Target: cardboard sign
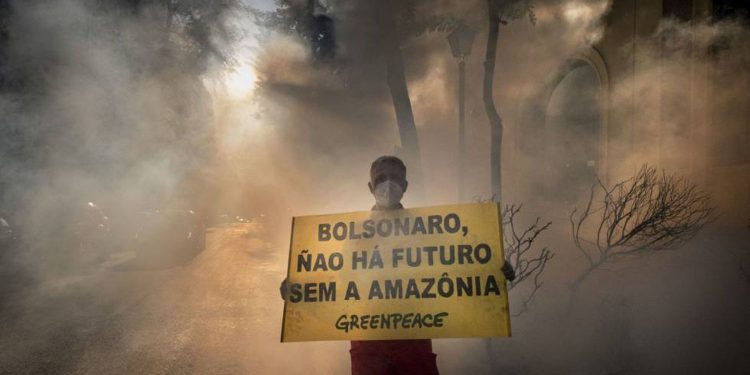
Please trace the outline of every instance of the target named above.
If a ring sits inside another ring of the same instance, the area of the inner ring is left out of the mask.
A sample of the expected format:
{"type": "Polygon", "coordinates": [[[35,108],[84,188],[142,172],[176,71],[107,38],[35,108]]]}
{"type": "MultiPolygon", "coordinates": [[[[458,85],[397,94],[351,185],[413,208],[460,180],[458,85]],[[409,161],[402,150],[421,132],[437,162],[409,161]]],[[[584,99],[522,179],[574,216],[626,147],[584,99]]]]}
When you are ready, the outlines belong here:
{"type": "Polygon", "coordinates": [[[500,205],[494,203],[445,206],[298,217],[293,217],[288,274],[289,293],[285,303],[281,341],[418,339],[431,338],[510,336],[506,282],[501,270],[504,261],[501,233],[500,205]]]}

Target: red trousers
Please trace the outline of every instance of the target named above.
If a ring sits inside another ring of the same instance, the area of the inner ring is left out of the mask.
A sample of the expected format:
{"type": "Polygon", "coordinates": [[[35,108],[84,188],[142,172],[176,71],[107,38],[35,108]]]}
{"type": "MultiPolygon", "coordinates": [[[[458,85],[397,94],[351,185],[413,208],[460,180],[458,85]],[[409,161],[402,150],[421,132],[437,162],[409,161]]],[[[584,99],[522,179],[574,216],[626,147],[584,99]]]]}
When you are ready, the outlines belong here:
{"type": "Polygon", "coordinates": [[[352,341],[350,350],[352,375],[439,375],[436,363],[436,356],[432,351],[431,340],[385,340],[363,341],[352,341]]]}

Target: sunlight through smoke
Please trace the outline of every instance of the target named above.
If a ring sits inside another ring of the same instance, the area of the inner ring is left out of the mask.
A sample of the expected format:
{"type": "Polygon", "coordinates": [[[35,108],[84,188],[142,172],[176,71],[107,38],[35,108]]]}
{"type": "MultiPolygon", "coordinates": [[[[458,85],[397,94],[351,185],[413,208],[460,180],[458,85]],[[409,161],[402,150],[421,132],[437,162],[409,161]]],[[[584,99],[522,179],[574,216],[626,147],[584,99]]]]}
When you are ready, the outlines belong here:
{"type": "Polygon", "coordinates": [[[254,90],[256,82],[256,76],[254,68],[249,64],[241,64],[226,76],[224,83],[229,97],[236,100],[246,98],[250,96],[254,90]]]}

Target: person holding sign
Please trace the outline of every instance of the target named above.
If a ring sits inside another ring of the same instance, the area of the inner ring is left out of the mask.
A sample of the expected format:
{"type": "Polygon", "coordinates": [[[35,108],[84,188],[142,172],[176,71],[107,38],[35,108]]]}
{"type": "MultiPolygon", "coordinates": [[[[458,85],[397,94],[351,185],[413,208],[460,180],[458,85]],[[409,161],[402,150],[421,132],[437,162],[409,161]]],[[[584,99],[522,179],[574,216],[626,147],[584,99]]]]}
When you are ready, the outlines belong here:
{"type": "MultiPolygon", "coordinates": [[[[408,340],[381,340],[351,341],[351,369],[353,375],[419,374],[432,375],[439,374],[436,363],[436,355],[432,352],[431,339],[412,339],[408,340]]],[[[408,182],[406,178],[406,166],[400,159],[394,156],[381,156],[372,163],[370,171],[370,179],[368,186],[375,199],[374,211],[403,209],[401,200],[408,187],[408,182]]],[[[507,281],[514,281],[515,273],[509,263],[503,262],[502,271],[507,281]]],[[[280,291],[283,299],[289,299],[289,286],[286,279],[281,284],[280,291]]]]}

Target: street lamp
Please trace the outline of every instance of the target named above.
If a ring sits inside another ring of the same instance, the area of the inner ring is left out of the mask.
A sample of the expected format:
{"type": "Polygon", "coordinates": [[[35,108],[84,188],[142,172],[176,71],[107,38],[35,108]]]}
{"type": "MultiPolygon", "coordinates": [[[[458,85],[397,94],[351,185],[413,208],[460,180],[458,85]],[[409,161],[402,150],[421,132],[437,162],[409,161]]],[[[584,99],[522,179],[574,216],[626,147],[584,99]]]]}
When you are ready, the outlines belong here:
{"type": "Polygon", "coordinates": [[[447,36],[453,56],[458,60],[459,76],[458,101],[459,107],[459,116],[458,139],[459,146],[458,165],[458,199],[460,203],[464,197],[463,185],[464,175],[465,146],[464,133],[464,121],[465,65],[465,61],[471,52],[472,46],[476,31],[462,22],[447,36]]]}

